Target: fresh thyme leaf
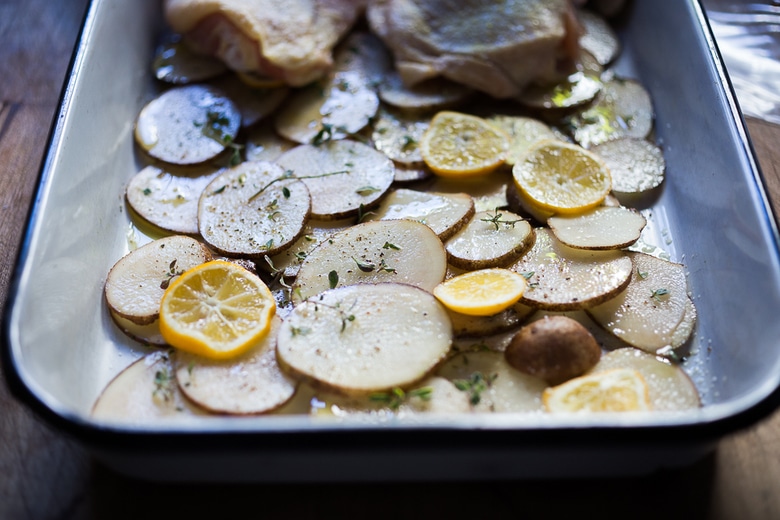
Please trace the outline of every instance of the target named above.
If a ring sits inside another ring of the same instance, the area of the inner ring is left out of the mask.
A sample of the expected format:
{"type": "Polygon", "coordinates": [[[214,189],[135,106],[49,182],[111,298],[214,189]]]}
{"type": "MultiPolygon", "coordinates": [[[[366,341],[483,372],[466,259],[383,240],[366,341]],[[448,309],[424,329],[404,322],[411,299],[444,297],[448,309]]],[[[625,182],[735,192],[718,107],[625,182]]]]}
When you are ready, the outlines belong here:
{"type": "Polygon", "coordinates": [[[477,371],[471,374],[470,378],[454,380],[453,383],[457,389],[468,393],[470,402],[473,405],[477,405],[481,400],[482,393],[489,389],[497,377],[497,374],[493,374],[489,376],[485,376],[480,372],[477,371]]]}
{"type": "Polygon", "coordinates": [[[291,326],[291,333],[293,337],[300,335],[300,336],[304,336],[310,333],[311,329],[307,327],[297,327],[291,326]]]}
{"type": "Polygon", "coordinates": [[[220,193],[224,192],[227,187],[227,185],[224,185],[212,191],[212,195],[220,194],[220,193]]]}
{"type": "Polygon", "coordinates": [[[393,243],[385,242],[385,244],[381,247],[384,249],[390,249],[397,250],[401,250],[401,248],[393,243]]]}
{"type": "Polygon", "coordinates": [[[380,272],[397,273],[396,269],[394,268],[389,267],[384,259],[382,259],[378,268],[379,273],[380,272]]]}
{"type": "Polygon", "coordinates": [[[651,298],[657,302],[661,302],[661,297],[670,293],[669,289],[664,288],[661,288],[654,290],[651,295],[651,298]]]}
{"type": "Polygon", "coordinates": [[[285,198],[289,198],[291,194],[290,190],[286,186],[282,188],[282,193],[285,198]]]}
{"type": "Polygon", "coordinates": [[[370,194],[381,191],[380,189],[373,186],[364,186],[358,189],[357,188],[356,193],[363,196],[371,195],[370,194]]]}
{"type": "Polygon", "coordinates": [[[150,195],[152,192],[153,191],[149,188],[145,188],[143,191],[143,194],[146,196],[150,195]]]}
{"type": "Polygon", "coordinates": [[[371,272],[375,270],[377,266],[373,262],[367,261],[363,261],[359,260],[354,257],[351,257],[356,264],[359,269],[363,272],[371,272]]]}
{"type": "Polygon", "coordinates": [[[333,139],[333,124],[323,123],[322,128],[318,132],[312,139],[312,143],[314,146],[318,146],[333,139]]]}
{"type": "Polygon", "coordinates": [[[333,270],[331,271],[330,271],[328,275],[329,285],[330,289],[334,289],[337,285],[339,280],[339,276],[337,272],[338,271],[333,270]]]}
{"type": "Polygon", "coordinates": [[[249,196],[248,202],[252,202],[254,200],[273,184],[288,179],[294,179],[298,180],[305,179],[310,179],[326,177],[331,175],[346,174],[350,172],[346,170],[330,172],[322,174],[306,176],[295,176],[291,170],[287,170],[283,175],[270,181],[250,197],[249,196]]]}
{"type": "Polygon", "coordinates": [[[640,279],[646,279],[649,274],[647,271],[640,271],[638,268],[637,270],[637,274],[640,279]]]}
{"type": "Polygon", "coordinates": [[[357,222],[360,223],[368,216],[370,215],[374,215],[376,213],[369,211],[365,211],[365,208],[363,204],[360,204],[358,210],[358,217],[357,222]]]}
{"type": "Polygon", "coordinates": [[[492,223],[497,231],[500,229],[499,224],[505,224],[506,226],[514,228],[514,225],[518,222],[520,222],[524,219],[506,220],[502,220],[503,214],[498,212],[498,209],[495,209],[493,215],[486,218],[479,219],[480,221],[492,223]]]}

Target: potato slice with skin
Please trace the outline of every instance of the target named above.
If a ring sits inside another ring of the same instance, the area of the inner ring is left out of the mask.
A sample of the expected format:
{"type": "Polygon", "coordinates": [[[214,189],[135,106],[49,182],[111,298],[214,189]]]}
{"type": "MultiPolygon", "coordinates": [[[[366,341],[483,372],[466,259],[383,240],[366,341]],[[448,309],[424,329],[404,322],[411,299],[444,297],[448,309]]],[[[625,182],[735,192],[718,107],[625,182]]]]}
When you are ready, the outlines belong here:
{"type": "Polygon", "coordinates": [[[595,250],[621,249],[629,246],[638,240],[647,222],[644,216],[634,209],[623,207],[605,206],[596,208],[586,213],[575,216],[553,216],[546,221],[551,230],[558,240],[569,247],[580,249],[595,250]]]}
{"type": "Polygon", "coordinates": [[[653,354],[663,354],[684,344],[692,332],[696,314],[694,306],[688,295],[685,266],[643,253],[627,252],[635,267],[630,279],[630,283],[623,292],[611,300],[587,309],[588,314],[598,323],[630,345],[653,354]]]}
{"type": "Polygon", "coordinates": [[[532,227],[524,218],[509,211],[480,211],[474,215],[465,227],[448,239],[445,244],[449,263],[457,267],[469,270],[503,266],[515,260],[530,248],[534,242],[535,233],[532,227]]]}
{"type": "Polygon", "coordinates": [[[601,92],[589,107],[563,119],[564,123],[570,130],[573,138],[584,148],[589,148],[607,141],[624,137],[646,138],[652,130],[654,118],[652,101],[648,92],[641,84],[633,80],[614,78],[605,82],[601,92]]]}
{"type": "Polygon", "coordinates": [[[160,301],[170,281],[179,274],[212,258],[210,251],[202,244],[193,238],[181,234],[156,240],[134,250],[117,261],[108,274],[105,286],[105,298],[110,310],[120,317],[139,325],[147,325],[157,320],[159,316],[160,301]]]}
{"type": "Polygon", "coordinates": [[[430,184],[426,184],[426,190],[441,193],[468,193],[474,201],[475,211],[484,211],[507,206],[507,195],[509,184],[514,185],[511,175],[507,175],[502,172],[495,172],[488,175],[460,178],[451,178],[435,176],[430,184]]]}
{"type": "Polygon", "coordinates": [[[455,355],[437,369],[436,374],[451,381],[468,396],[475,412],[543,412],[541,396],[547,384],[542,380],[520,372],[510,366],[501,352],[482,350],[484,351],[466,352],[455,355]]]}
{"type": "Polygon", "coordinates": [[[371,139],[375,148],[397,163],[410,166],[423,166],[424,162],[418,144],[429,125],[430,120],[412,116],[383,108],[378,113],[372,124],[371,139]]]}
{"type": "Polygon", "coordinates": [[[332,288],[358,284],[373,284],[383,282],[393,282],[409,284],[430,291],[443,280],[447,269],[446,256],[442,243],[433,231],[423,224],[408,220],[392,220],[388,221],[375,221],[362,223],[335,234],[311,251],[300,267],[292,292],[293,300],[299,302],[332,288]]]}
{"type": "Polygon", "coordinates": [[[688,410],[698,408],[701,404],[698,392],[693,382],[680,366],[661,360],[656,356],[634,348],[623,348],[605,354],[591,372],[601,372],[618,368],[636,369],[643,377],[648,387],[649,398],[654,410],[673,411],[688,410]]]}
{"type": "Polygon", "coordinates": [[[366,83],[362,73],[351,71],[338,72],[328,79],[305,87],[292,94],[275,118],[275,126],[278,133],[284,137],[301,144],[320,144],[327,141],[343,139],[358,132],[366,126],[378,110],[379,100],[373,88],[366,83]]]}
{"type": "Polygon", "coordinates": [[[408,166],[400,164],[396,164],[394,178],[394,182],[398,184],[403,184],[418,183],[416,182],[427,180],[433,177],[433,172],[424,165],[416,166],[408,166]]]}
{"type": "Polygon", "coordinates": [[[490,316],[475,316],[458,313],[448,309],[453,328],[453,332],[457,338],[471,338],[487,336],[501,333],[512,329],[522,323],[535,310],[523,304],[517,303],[511,307],[497,314],[490,316]]]}
{"type": "Polygon", "coordinates": [[[420,222],[431,228],[444,241],[464,227],[474,214],[474,202],[470,195],[463,193],[449,194],[414,190],[401,188],[393,191],[384,198],[377,209],[367,216],[363,221],[407,219],[420,222]]]}
{"type": "Polygon", "coordinates": [[[342,393],[356,395],[407,387],[426,376],[448,353],[452,339],[452,328],[445,309],[426,291],[409,285],[393,283],[382,284],[354,285],[327,291],[296,306],[281,328],[277,340],[278,359],[284,368],[301,378],[342,393]]]}
{"type": "Polygon", "coordinates": [[[301,235],[310,216],[311,200],[308,189],[304,183],[289,176],[278,164],[267,162],[245,162],[224,172],[207,186],[200,198],[198,216],[200,234],[211,247],[227,256],[241,256],[253,258],[276,254],[293,244],[301,235]]]}
{"type": "Polygon", "coordinates": [[[241,115],[241,128],[248,128],[268,117],[278,109],[290,93],[290,89],[286,87],[275,87],[271,88],[251,87],[235,75],[227,75],[211,82],[211,84],[227,95],[236,105],[241,115]]]}
{"type": "Polygon", "coordinates": [[[629,256],[622,251],[588,251],[571,248],[559,242],[548,228],[536,228],[536,243],[527,254],[515,263],[510,268],[527,277],[530,287],[521,298],[522,303],[536,308],[550,310],[574,310],[586,308],[608,300],[616,296],[629,284],[633,270],[633,265],[629,256]]]}
{"type": "Polygon", "coordinates": [[[603,159],[611,172],[613,184],[612,189],[618,196],[622,194],[637,194],[647,192],[660,186],[663,182],[665,175],[665,161],[662,150],[654,144],[642,138],[626,137],[605,142],[593,147],[591,151],[603,159]]]}
{"type": "Polygon", "coordinates": [[[133,176],[126,189],[126,199],[133,210],[142,218],[161,229],[173,233],[194,235],[198,233],[198,203],[201,194],[206,187],[220,172],[214,171],[199,175],[179,175],[155,166],[147,166],[133,176]]]}
{"type": "Polygon", "coordinates": [[[197,164],[216,157],[233,141],[239,130],[241,118],[239,110],[231,100],[220,91],[214,88],[202,85],[189,85],[170,89],[164,92],[143,107],[136,121],[135,138],[139,145],[153,157],[173,164],[197,164]]]}
{"type": "Polygon", "coordinates": [[[109,308],[109,313],[113,321],[120,330],[129,337],[134,340],[145,345],[156,346],[166,346],[167,342],[162,337],[159,327],[159,319],[147,324],[140,325],[120,316],[109,308]]]}
{"type": "Polygon", "coordinates": [[[297,382],[281,371],[276,360],[276,337],[281,326],[281,318],[275,317],[272,322],[271,329],[265,338],[240,357],[224,361],[211,360],[182,351],[177,353],[174,365],[176,379],[182,392],[189,398],[202,407],[213,412],[239,415],[265,413],[280,406],[289,400],[296,390],[297,382]]]}
{"type": "Polygon", "coordinates": [[[319,146],[309,145],[301,145],[282,154],[276,161],[283,169],[292,171],[294,177],[302,179],[309,189],[312,199],[312,217],[321,220],[335,220],[358,215],[362,208],[369,208],[375,205],[391,186],[394,178],[394,166],[391,160],[369,146],[356,141],[343,140],[325,143],[319,146]]]}
{"type": "Polygon", "coordinates": [[[176,353],[160,351],[151,353],[135,362],[125,369],[106,386],[94,405],[91,414],[94,419],[107,422],[144,425],[195,420],[199,416],[207,415],[207,412],[184,398],[175,380],[171,358],[176,353]]]}

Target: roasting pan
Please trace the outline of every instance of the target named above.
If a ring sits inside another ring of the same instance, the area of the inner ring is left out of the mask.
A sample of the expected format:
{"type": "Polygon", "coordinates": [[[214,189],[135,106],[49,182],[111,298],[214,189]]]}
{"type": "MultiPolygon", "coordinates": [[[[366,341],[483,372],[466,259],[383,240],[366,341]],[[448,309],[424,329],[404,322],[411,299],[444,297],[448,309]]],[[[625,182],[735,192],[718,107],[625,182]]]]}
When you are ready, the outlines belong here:
{"type": "Polygon", "coordinates": [[[130,221],[123,200],[124,186],[140,165],[133,146],[133,123],[141,107],[156,93],[149,64],[157,37],[163,29],[159,0],[93,0],[88,10],[52,130],[3,317],[2,365],[12,391],[46,420],[84,444],[99,461],[124,474],[162,480],[259,481],[433,479],[586,476],[637,474],[691,463],[711,451],[721,437],[757,422],[775,409],[780,398],[780,276],[777,227],[737,103],[700,4],[694,0],[636,0],[618,26],[624,49],[616,69],[623,75],[640,80],[651,93],[656,109],[656,136],[668,163],[667,185],[653,207],[654,223],[673,258],[686,264],[692,297],[699,311],[699,320],[684,368],[699,388],[704,406],[683,414],[626,415],[618,417],[529,417],[510,414],[469,415],[373,424],[314,420],[305,416],[210,419],[190,426],[118,427],[92,421],[89,410],[102,389],[117,373],[147,352],[126,338],[113,326],[101,297],[107,271],[127,250],[130,221]]]}

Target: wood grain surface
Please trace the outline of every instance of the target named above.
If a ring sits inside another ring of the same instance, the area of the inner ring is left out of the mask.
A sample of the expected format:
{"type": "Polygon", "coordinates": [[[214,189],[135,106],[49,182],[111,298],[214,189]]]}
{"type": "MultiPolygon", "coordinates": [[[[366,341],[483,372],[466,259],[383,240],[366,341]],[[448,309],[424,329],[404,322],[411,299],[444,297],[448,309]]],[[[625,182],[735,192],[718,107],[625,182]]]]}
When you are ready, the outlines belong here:
{"type": "MultiPolygon", "coordinates": [[[[13,398],[0,380],[0,519],[241,518],[390,518],[487,518],[497,520],[515,518],[657,518],[780,519],[780,412],[749,429],[722,440],[716,452],[692,466],[678,471],[662,471],[645,477],[620,479],[391,484],[315,485],[162,485],[129,479],[95,464],[76,442],[51,429],[13,398]]],[[[87,0],[0,0],[0,301],[5,301],[12,268],[32,198],[49,130],[87,0]]],[[[751,119],[748,125],[774,207],[780,205],[780,127],[751,119]]]]}

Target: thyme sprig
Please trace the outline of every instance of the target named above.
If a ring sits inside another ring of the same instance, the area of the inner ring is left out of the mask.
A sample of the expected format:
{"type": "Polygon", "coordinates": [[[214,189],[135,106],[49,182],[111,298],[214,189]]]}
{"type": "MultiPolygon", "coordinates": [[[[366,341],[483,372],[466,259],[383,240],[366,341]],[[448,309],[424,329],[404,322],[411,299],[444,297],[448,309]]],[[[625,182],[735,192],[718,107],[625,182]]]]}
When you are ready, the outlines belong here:
{"type": "Polygon", "coordinates": [[[502,220],[503,214],[498,211],[498,208],[496,208],[493,215],[485,218],[479,219],[484,222],[488,222],[494,225],[496,230],[499,230],[500,228],[499,224],[504,224],[508,227],[514,228],[515,224],[519,222],[523,221],[523,219],[510,220],[502,220]]]}
{"type": "MultiPolygon", "coordinates": [[[[314,175],[302,176],[296,176],[292,170],[286,170],[283,175],[270,181],[262,187],[248,199],[248,202],[252,202],[264,192],[268,188],[275,183],[290,179],[296,180],[320,178],[336,175],[350,173],[350,170],[343,170],[314,175]]],[[[285,198],[289,198],[289,189],[285,192],[283,188],[283,194],[285,198]]]]}
{"type": "Polygon", "coordinates": [[[369,395],[369,400],[376,402],[386,403],[389,408],[396,411],[404,402],[413,397],[417,397],[425,401],[429,401],[432,397],[433,391],[432,387],[423,387],[411,390],[408,393],[399,387],[395,387],[387,392],[377,392],[369,395]]]}
{"type": "Polygon", "coordinates": [[[468,379],[458,379],[453,381],[453,383],[457,389],[468,393],[470,402],[473,405],[477,405],[481,400],[482,393],[489,389],[499,374],[496,373],[485,376],[481,372],[477,371],[472,373],[468,379]]]}
{"type": "Polygon", "coordinates": [[[178,270],[176,269],[177,263],[177,259],[175,259],[168,265],[168,271],[165,278],[161,281],[160,288],[164,290],[168,288],[172,279],[177,276],[181,275],[185,271],[180,269],[178,270]]]}

